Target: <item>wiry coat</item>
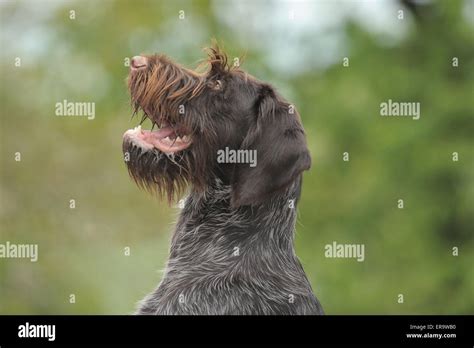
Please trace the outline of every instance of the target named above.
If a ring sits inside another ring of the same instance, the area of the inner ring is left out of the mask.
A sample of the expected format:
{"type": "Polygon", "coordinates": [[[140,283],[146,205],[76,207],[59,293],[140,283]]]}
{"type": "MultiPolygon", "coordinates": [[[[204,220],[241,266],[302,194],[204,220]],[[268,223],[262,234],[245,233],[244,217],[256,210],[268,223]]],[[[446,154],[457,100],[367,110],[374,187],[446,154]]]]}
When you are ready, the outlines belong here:
{"type": "Polygon", "coordinates": [[[292,202],[299,196],[300,182],[296,183],[272,201],[254,208],[244,207],[235,210],[230,207],[231,187],[218,181],[204,193],[193,192],[188,198],[182,211],[172,240],[170,256],[163,279],[157,289],[142,301],[138,314],[310,314],[323,314],[322,307],[312,292],[310,284],[294,251],[293,240],[296,218],[296,207],[292,208],[292,202]]]}

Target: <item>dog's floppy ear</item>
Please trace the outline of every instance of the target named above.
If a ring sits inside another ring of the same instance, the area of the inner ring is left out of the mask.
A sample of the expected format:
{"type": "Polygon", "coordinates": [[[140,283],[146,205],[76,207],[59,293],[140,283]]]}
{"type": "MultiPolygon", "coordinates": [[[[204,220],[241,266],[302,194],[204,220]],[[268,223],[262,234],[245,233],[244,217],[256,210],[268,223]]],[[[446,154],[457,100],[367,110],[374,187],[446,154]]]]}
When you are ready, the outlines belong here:
{"type": "Polygon", "coordinates": [[[311,160],[300,118],[293,105],[282,100],[269,85],[264,85],[260,92],[260,98],[256,105],[256,118],[250,126],[250,130],[243,141],[240,150],[254,151],[257,160],[252,165],[241,163],[236,165],[232,180],[232,197],[231,202],[234,207],[245,205],[257,205],[288,186],[299,176],[301,172],[310,168],[311,160]]]}

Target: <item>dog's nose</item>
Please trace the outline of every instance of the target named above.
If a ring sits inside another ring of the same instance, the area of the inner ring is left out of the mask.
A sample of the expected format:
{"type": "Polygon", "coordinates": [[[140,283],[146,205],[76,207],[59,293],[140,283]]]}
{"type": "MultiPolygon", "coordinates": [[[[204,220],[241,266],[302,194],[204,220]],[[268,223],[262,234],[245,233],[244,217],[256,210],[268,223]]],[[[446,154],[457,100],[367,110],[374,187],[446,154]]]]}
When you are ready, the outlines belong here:
{"type": "Polygon", "coordinates": [[[144,68],[147,66],[147,58],[142,56],[134,56],[131,60],[131,70],[144,68]]]}

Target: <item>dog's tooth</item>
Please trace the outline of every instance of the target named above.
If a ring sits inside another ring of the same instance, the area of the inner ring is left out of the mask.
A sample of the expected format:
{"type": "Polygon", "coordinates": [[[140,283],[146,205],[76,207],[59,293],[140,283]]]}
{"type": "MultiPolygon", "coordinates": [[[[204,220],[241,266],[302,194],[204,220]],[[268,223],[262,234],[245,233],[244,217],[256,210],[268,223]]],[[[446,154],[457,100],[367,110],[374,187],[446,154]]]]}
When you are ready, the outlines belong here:
{"type": "Polygon", "coordinates": [[[176,137],[175,141],[178,142],[182,142],[182,141],[181,137],[177,136],[179,137],[176,137]]]}
{"type": "Polygon", "coordinates": [[[186,142],[186,144],[189,140],[189,136],[186,135],[181,138],[183,142],[186,142]]]}

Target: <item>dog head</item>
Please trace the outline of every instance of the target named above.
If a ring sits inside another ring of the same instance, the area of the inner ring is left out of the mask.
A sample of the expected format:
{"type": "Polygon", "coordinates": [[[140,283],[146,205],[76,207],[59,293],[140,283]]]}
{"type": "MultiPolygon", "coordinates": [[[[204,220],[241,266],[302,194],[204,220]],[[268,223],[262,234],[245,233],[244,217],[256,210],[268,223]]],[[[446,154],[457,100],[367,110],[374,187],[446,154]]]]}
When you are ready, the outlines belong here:
{"type": "Polygon", "coordinates": [[[259,81],[236,66],[230,64],[227,57],[218,47],[209,48],[205,71],[190,70],[175,63],[163,55],[137,56],[132,59],[128,84],[134,113],[143,112],[142,121],[148,118],[158,130],[143,130],[140,126],[125,132],[123,139],[123,149],[129,173],[139,186],[167,195],[170,201],[190,183],[195,190],[204,190],[217,177],[232,187],[231,203],[235,207],[246,205],[258,205],[286,187],[300,176],[302,171],[309,169],[311,161],[300,118],[294,106],[287,102],[268,84],[259,81]],[[254,156],[253,165],[242,161],[250,151],[254,156]],[[219,158],[224,149],[232,158],[219,158]]]}

